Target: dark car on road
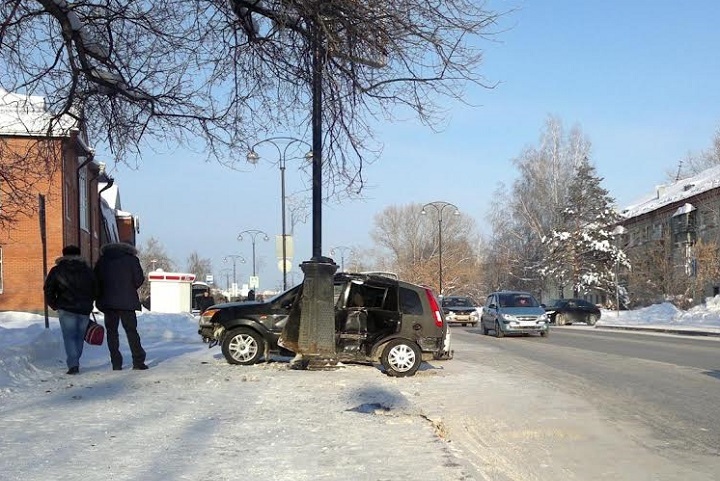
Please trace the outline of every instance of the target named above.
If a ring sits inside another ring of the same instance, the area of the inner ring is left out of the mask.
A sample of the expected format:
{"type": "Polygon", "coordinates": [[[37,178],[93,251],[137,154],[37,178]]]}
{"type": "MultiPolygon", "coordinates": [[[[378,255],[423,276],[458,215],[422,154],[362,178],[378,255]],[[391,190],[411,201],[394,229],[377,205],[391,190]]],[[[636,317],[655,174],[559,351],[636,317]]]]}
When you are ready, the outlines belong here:
{"type": "Polygon", "coordinates": [[[595,325],[601,316],[601,311],[595,304],[583,299],[569,298],[571,299],[554,299],[548,302],[545,306],[546,312],[551,322],[559,326],[566,325],[570,325],[576,322],[583,322],[590,326],[595,325]]]}
{"type": "MultiPolygon", "coordinates": [[[[451,359],[450,333],[434,292],[430,289],[380,274],[350,273],[343,272],[334,275],[335,329],[335,345],[338,361],[370,363],[380,362],[388,375],[398,377],[413,376],[423,360],[451,359]]],[[[226,303],[212,306],[201,314],[198,332],[211,347],[219,344],[229,364],[251,365],[268,359],[270,353],[293,355],[278,343],[293,308],[300,308],[301,284],[265,302],[226,303]]]]}
{"type": "Polygon", "coordinates": [[[476,326],[479,320],[478,304],[472,299],[466,296],[447,296],[442,299],[442,306],[446,321],[450,324],[456,324],[476,326]]]}

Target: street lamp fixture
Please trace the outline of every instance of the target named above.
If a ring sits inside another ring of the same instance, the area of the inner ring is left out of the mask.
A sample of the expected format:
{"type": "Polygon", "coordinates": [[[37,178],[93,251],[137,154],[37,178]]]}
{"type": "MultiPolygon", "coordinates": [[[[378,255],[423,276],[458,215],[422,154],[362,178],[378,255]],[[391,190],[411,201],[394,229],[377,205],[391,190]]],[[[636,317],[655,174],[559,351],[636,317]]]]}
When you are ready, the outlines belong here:
{"type": "Polygon", "coordinates": [[[333,256],[338,252],[340,254],[341,258],[341,272],[345,272],[344,265],[345,252],[352,254],[353,253],[353,249],[349,247],[345,246],[338,246],[331,248],[330,254],[333,256]]]}
{"type": "Polygon", "coordinates": [[[231,254],[232,255],[228,255],[223,258],[223,262],[225,263],[229,262],[229,258],[232,262],[233,266],[233,284],[237,285],[236,267],[236,263],[238,260],[242,263],[246,262],[245,258],[241,255],[231,254]]]}
{"type": "Polygon", "coordinates": [[[249,229],[251,230],[246,230],[239,233],[237,239],[238,241],[242,241],[244,238],[243,236],[249,237],[251,239],[252,247],[253,277],[256,277],[256,239],[258,235],[262,235],[264,241],[268,241],[269,239],[268,235],[264,231],[255,229],[249,229]]]}
{"type": "Polygon", "coordinates": [[[432,208],[436,211],[438,220],[438,230],[439,264],[439,295],[443,297],[443,274],[442,251],[442,227],[443,213],[447,207],[453,209],[453,215],[459,215],[459,211],[458,207],[451,203],[443,201],[435,201],[425,204],[422,208],[421,214],[426,215],[428,208],[432,208]]]}
{"type": "MultiPolygon", "coordinates": [[[[260,161],[260,156],[255,150],[256,147],[264,143],[270,143],[277,149],[279,158],[279,165],[281,176],[281,206],[282,252],[282,261],[281,259],[283,278],[283,291],[287,290],[287,263],[286,222],[286,212],[285,177],[285,173],[288,147],[299,142],[311,148],[310,144],[300,139],[289,137],[274,137],[259,141],[253,145],[247,155],[247,161],[252,164],[256,164],[260,161]],[[284,149],[281,149],[277,142],[285,142],[284,149]]],[[[313,153],[311,149],[304,157],[307,161],[312,162],[313,158],[313,153]]]]}

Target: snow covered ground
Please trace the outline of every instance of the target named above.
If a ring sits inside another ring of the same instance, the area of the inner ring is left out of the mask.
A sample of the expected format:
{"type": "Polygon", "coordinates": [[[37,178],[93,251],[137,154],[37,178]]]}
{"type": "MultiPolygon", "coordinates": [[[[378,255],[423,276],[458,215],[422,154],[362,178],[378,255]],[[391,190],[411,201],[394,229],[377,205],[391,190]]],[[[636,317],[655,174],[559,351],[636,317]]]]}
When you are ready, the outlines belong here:
{"type": "MultiPolygon", "coordinates": [[[[389,378],[373,366],[349,365],[334,371],[291,371],[283,359],[248,367],[229,366],[217,347],[209,350],[197,335],[197,319],[189,315],[146,313],[139,315],[139,328],[148,357],[149,371],[111,371],[106,346],[85,346],[79,376],[67,376],[58,321],[52,317],[47,330],[42,316],[0,311],[0,480],[97,480],[272,480],[475,480],[469,473],[467,456],[458,456],[453,443],[447,441],[447,427],[439,414],[446,408],[447,393],[461,393],[468,389],[517,390],[501,379],[481,378],[457,360],[425,364],[414,378],[401,379],[389,378]]],[[[720,299],[713,299],[703,306],[684,313],[667,304],[636,311],[604,311],[598,326],[692,329],[720,334],[720,299]]],[[[478,400],[460,396],[451,401],[455,410],[473,410],[478,400]]],[[[120,342],[127,360],[129,356],[124,335],[120,342]]]]}

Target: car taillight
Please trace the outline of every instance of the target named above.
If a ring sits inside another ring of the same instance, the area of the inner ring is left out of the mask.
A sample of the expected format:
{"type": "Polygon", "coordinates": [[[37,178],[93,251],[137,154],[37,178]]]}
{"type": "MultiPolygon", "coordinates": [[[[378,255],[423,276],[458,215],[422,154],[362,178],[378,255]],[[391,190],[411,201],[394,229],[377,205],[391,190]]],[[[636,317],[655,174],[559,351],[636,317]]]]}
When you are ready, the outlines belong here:
{"type": "Polygon", "coordinates": [[[426,287],[425,290],[430,306],[430,307],[433,312],[434,317],[435,321],[435,325],[440,328],[444,327],[443,326],[443,318],[439,306],[431,289],[426,287]]]}

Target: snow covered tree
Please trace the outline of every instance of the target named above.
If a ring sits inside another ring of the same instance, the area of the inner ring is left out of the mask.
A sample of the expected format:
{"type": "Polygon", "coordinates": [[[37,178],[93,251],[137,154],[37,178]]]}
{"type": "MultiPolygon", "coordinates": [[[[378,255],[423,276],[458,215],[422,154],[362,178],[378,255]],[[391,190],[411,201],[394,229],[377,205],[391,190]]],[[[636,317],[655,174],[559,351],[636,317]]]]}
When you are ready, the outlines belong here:
{"type": "Polygon", "coordinates": [[[537,146],[528,147],[513,161],[518,171],[518,177],[510,188],[502,185],[496,190],[489,220],[494,230],[489,244],[488,266],[493,273],[494,288],[519,289],[540,293],[546,284],[541,268],[547,251],[541,240],[559,225],[559,217],[572,176],[582,159],[590,153],[590,143],[577,125],[566,132],[560,119],[551,116],[547,118],[537,146]]]}
{"type": "Polygon", "coordinates": [[[543,273],[556,282],[560,292],[567,286],[572,286],[574,298],[593,289],[610,293],[615,291],[615,274],[616,262],[629,268],[627,257],[618,247],[614,239],[613,229],[619,220],[619,216],[613,207],[615,202],[601,185],[602,180],[586,156],[579,165],[569,186],[565,201],[559,216],[560,226],[542,240],[549,251],[543,263],[543,273]]]}

